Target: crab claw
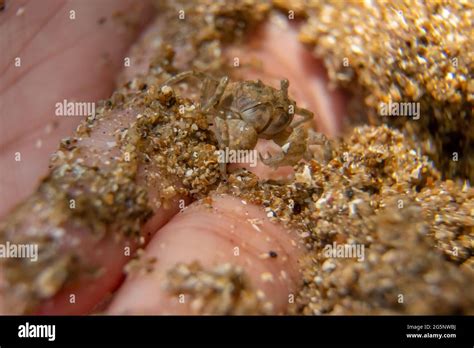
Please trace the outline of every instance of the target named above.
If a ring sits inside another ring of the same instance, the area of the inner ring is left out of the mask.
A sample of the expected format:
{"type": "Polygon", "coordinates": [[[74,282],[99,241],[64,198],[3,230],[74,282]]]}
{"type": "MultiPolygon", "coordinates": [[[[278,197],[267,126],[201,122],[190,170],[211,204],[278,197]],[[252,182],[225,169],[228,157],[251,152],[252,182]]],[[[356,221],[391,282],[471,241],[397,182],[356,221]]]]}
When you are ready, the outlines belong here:
{"type": "Polygon", "coordinates": [[[260,159],[265,165],[273,167],[278,167],[284,158],[285,157],[283,153],[279,153],[275,155],[272,156],[269,152],[267,152],[267,156],[265,159],[259,152],[259,157],[260,159]]]}

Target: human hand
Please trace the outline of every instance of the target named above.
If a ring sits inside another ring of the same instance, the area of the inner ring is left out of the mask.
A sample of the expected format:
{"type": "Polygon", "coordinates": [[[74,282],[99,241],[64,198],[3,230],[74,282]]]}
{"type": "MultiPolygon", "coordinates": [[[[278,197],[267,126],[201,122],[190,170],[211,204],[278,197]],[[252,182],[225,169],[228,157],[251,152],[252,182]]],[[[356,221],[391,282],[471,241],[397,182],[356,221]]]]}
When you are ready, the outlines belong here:
{"type": "MultiPolygon", "coordinates": [[[[2,133],[0,149],[0,164],[2,171],[0,186],[2,201],[0,216],[4,216],[18,203],[31,194],[39,178],[46,173],[48,158],[60,138],[69,134],[79,119],[54,116],[54,105],[63,100],[91,101],[109,96],[128,49],[142,26],[151,17],[148,5],[137,6],[130,2],[70,3],[48,2],[8,3],[0,18],[2,33],[2,51],[7,52],[0,63],[4,70],[0,84],[0,105],[2,112],[2,133]],[[119,10],[132,14],[131,18],[110,15],[119,10]],[[76,11],[76,20],[69,19],[71,8],[76,11]],[[132,30],[124,28],[123,23],[135,23],[132,30]],[[17,56],[21,57],[21,65],[15,68],[14,63],[17,56]],[[15,161],[15,153],[21,153],[21,161],[15,161]]],[[[50,298],[45,298],[33,312],[45,314],[88,314],[114,291],[113,301],[100,309],[108,313],[184,314],[193,312],[191,307],[162,288],[169,270],[176,264],[197,261],[207,269],[226,263],[241,266],[253,287],[265,293],[265,302],[271,303],[270,313],[281,313],[286,310],[289,296],[296,291],[299,281],[298,260],[303,250],[296,240],[296,233],[269,221],[263,209],[230,196],[213,195],[211,209],[206,208],[202,201],[193,202],[181,213],[180,200],[190,201],[185,197],[176,197],[171,207],[158,207],[143,227],[142,234],[147,242],[142,260],[153,260],[153,271],[130,274],[122,284],[123,266],[134,256],[123,252],[130,245],[133,251],[139,246],[126,240],[116,241],[112,231],[99,241],[84,229],[67,226],[63,239],[75,237],[79,242],[72,247],[65,240],[66,249],[75,249],[78,256],[100,266],[100,276],[81,275],[73,281],[60,286],[61,290],[50,298]]],[[[244,71],[244,79],[258,78],[276,87],[280,78],[290,79],[290,94],[298,103],[315,112],[314,124],[328,135],[337,135],[344,112],[342,94],[329,90],[322,66],[298,44],[295,27],[281,28],[272,20],[244,47],[229,48],[226,54],[231,57],[238,55],[250,55],[245,51],[249,47],[252,56],[265,62],[264,68],[244,71]],[[291,55],[282,55],[282,41],[291,55]]],[[[137,117],[132,111],[108,114],[89,138],[78,144],[100,164],[105,164],[109,149],[107,143],[113,141],[112,133],[118,128],[129,124],[137,117]]],[[[154,22],[131,53],[131,67],[123,70],[121,79],[126,80],[146,71],[147,51],[150,36],[156,36],[160,23],[154,22]]],[[[273,171],[260,163],[254,171],[261,177],[279,178],[289,173],[289,167],[273,171]]],[[[23,217],[18,231],[26,231],[39,224],[34,213],[23,217]]],[[[3,313],[12,310],[3,297],[0,302],[3,313]]],[[[147,187],[150,197],[157,196],[156,187],[147,187]]],[[[261,142],[258,147],[261,151],[268,145],[261,142]]]]}

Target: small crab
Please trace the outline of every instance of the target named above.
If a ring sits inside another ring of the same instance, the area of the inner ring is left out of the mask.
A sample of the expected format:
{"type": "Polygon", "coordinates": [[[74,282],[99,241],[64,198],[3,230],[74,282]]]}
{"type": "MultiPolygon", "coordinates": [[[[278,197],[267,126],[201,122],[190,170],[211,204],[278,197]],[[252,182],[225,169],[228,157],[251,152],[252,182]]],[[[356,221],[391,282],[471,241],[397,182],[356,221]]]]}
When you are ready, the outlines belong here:
{"type": "Polygon", "coordinates": [[[171,85],[179,82],[189,77],[195,77],[202,80],[201,93],[201,112],[210,113],[213,118],[214,130],[220,149],[245,150],[254,149],[259,138],[272,140],[282,148],[283,152],[275,156],[260,157],[264,164],[274,167],[296,164],[304,155],[307,150],[307,130],[299,126],[313,118],[313,113],[306,109],[297,107],[295,102],[289,98],[288,93],[289,81],[285,79],[280,81],[280,90],[267,86],[259,80],[255,81],[245,81],[229,82],[229,78],[225,76],[218,80],[204,73],[196,71],[185,71],[167,80],[163,85],[171,85]],[[299,115],[303,118],[293,123],[294,115],[299,115]]]}

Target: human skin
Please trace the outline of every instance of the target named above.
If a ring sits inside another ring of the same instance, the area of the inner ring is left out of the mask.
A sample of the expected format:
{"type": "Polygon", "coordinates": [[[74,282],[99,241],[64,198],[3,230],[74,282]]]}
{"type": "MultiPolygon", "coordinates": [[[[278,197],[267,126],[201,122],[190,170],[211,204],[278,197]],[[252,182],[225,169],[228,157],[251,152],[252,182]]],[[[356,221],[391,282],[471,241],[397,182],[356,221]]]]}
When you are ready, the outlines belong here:
{"type": "MultiPolygon", "coordinates": [[[[70,133],[80,120],[76,118],[58,118],[53,112],[55,103],[64,99],[90,101],[108,97],[114,89],[114,82],[121,69],[123,58],[132,44],[140,46],[137,36],[144,27],[139,24],[134,32],[126,31],[110,19],[111,8],[122,9],[135,15],[139,23],[149,23],[151,11],[147,4],[137,7],[133,1],[89,2],[65,2],[49,0],[41,2],[8,2],[5,10],[0,13],[0,44],[4,53],[0,58],[0,108],[1,112],[0,163],[0,197],[0,217],[6,217],[16,205],[33,193],[39,178],[46,174],[49,156],[57,146],[58,140],[70,133]],[[72,24],[68,17],[70,8],[76,9],[78,17],[72,24]],[[22,56],[22,68],[15,68],[12,63],[17,56],[22,56]],[[13,155],[21,151],[22,161],[16,162],[13,155]],[[112,64],[103,64],[104,55],[112,64]],[[103,16],[108,20],[103,24],[98,23],[103,16]],[[22,15],[17,15],[19,7],[24,8],[22,15]],[[48,128],[53,121],[56,126],[48,128]]],[[[269,221],[263,209],[232,197],[213,195],[213,210],[205,209],[201,202],[193,202],[181,214],[176,203],[171,209],[158,208],[143,228],[149,242],[145,249],[145,257],[158,259],[151,274],[132,275],[123,281],[123,266],[128,260],[123,254],[123,245],[107,238],[97,244],[83,231],[67,231],[82,236],[83,256],[95,260],[106,268],[106,273],[92,284],[80,281],[39,306],[36,313],[45,314],[89,314],[110,292],[116,292],[111,302],[103,311],[111,314],[134,313],[159,314],[189,314],[190,308],[177,302],[177,298],[163,290],[162,284],[168,270],[176,263],[198,261],[204,266],[210,267],[227,262],[242,266],[254,287],[262,290],[274,305],[274,313],[283,313],[288,303],[288,295],[296,292],[298,285],[298,261],[303,249],[298,245],[296,233],[269,221]],[[259,234],[247,220],[255,218],[264,220],[259,234]],[[259,255],[271,250],[278,253],[277,259],[261,259],[259,255]],[[269,271],[274,277],[274,283],[263,281],[260,275],[269,271]],[[66,300],[69,293],[78,294],[76,303],[72,305],[66,300]],[[241,249],[238,257],[234,255],[234,247],[241,249]]],[[[265,82],[277,87],[278,81],[275,76],[288,78],[290,82],[290,94],[298,104],[315,112],[314,126],[331,137],[338,133],[344,112],[343,95],[330,90],[321,63],[313,59],[297,41],[296,26],[281,27],[270,20],[253,38],[248,47],[230,48],[227,53],[233,57],[249,50],[251,54],[265,62],[265,69],[245,71],[245,79],[261,78],[265,82]],[[282,54],[282,44],[291,56],[282,54]]],[[[82,146],[100,152],[108,139],[97,130],[82,146]]],[[[110,130],[133,119],[130,115],[108,115],[101,127],[110,130]]],[[[253,170],[261,177],[277,178],[290,172],[288,167],[275,171],[260,164],[253,170]]],[[[143,63],[121,72],[121,80],[131,78],[147,66],[143,63]]],[[[36,224],[35,216],[25,216],[25,225],[36,224]]],[[[6,312],[5,300],[0,297],[0,312],[6,312]]],[[[159,23],[153,22],[147,31],[152,32],[159,23]]],[[[146,62],[146,47],[139,53],[146,62]]],[[[260,143],[258,148],[261,152],[267,144],[260,143]]],[[[140,57],[132,57],[131,62],[140,61],[140,57]]]]}

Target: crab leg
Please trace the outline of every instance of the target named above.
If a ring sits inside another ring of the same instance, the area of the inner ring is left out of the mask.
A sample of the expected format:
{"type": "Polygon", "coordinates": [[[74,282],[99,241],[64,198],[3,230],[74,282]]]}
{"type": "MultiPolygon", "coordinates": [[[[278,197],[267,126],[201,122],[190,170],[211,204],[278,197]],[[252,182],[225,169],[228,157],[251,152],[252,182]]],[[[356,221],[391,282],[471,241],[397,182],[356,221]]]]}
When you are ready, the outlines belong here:
{"type": "Polygon", "coordinates": [[[163,83],[163,85],[172,85],[177,83],[189,77],[205,78],[209,78],[210,77],[206,74],[198,71],[192,70],[188,70],[190,71],[185,71],[178,74],[170,78],[163,83]]]}
{"type": "Polygon", "coordinates": [[[208,101],[205,105],[202,106],[202,111],[205,112],[209,111],[212,108],[217,104],[218,104],[226,88],[229,81],[229,77],[225,76],[221,78],[214,94],[208,101]]]}
{"type": "Polygon", "coordinates": [[[304,123],[312,119],[313,119],[314,115],[312,112],[306,109],[302,108],[300,108],[296,106],[295,109],[295,114],[297,114],[303,116],[303,119],[300,120],[295,122],[295,123],[291,126],[295,128],[304,123]]]}

